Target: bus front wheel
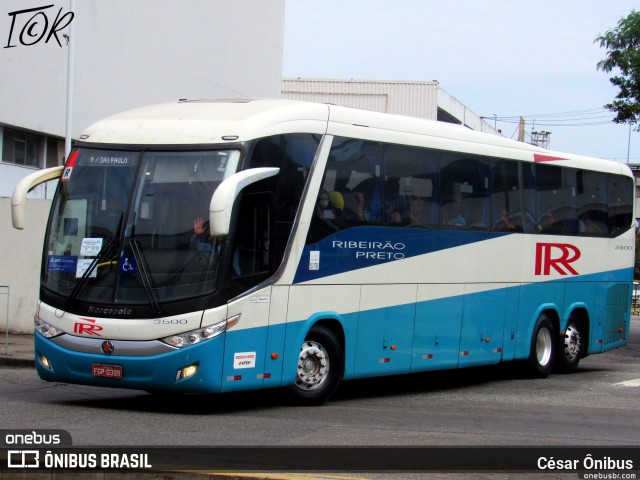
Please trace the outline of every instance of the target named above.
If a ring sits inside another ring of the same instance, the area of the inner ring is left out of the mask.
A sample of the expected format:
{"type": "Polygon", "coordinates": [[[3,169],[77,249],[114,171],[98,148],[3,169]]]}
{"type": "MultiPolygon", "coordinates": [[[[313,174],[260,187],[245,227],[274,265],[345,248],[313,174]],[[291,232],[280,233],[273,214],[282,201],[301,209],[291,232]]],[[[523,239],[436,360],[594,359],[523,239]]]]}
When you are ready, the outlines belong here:
{"type": "Polygon", "coordinates": [[[315,405],[322,404],[335,392],[342,378],[343,358],[343,348],[333,332],[324,326],[316,325],[310,330],[301,346],[298,358],[295,384],[290,389],[291,395],[301,403],[315,405]]]}
{"type": "Polygon", "coordinates": [[[528,360],[529,372],[533,378],[546,378],[550,373],[553,367],[555,358],[557,341],[553,324],[547,315],[543,313],[539,316],[534,328],[531,342],[530,355],[528,360]]]}

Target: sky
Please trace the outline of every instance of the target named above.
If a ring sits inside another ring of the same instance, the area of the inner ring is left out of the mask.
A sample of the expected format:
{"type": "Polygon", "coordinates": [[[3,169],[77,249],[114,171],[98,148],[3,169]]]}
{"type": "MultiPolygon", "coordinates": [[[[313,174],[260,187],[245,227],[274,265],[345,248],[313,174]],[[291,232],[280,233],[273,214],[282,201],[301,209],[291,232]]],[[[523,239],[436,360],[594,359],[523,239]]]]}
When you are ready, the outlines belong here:
{"type": "Polygon", "coordinates": [[[486,117],[508,138],[517,138],[517,116],[525,116],[527,133],[535,130],[551,131],[549,149],[640,164],[640,133],[612,122],[613,113],[602,107],[614,99],[619,90],[608,81],[611,75],[597,70],[596,65],[607,53],[593,40],[613,27],[633,10],[640,10],[640,0],[517,0],[285,0],[285,23],[283,77],[422,81],[437,80],[441,88],[477,114],[486,117]]]}

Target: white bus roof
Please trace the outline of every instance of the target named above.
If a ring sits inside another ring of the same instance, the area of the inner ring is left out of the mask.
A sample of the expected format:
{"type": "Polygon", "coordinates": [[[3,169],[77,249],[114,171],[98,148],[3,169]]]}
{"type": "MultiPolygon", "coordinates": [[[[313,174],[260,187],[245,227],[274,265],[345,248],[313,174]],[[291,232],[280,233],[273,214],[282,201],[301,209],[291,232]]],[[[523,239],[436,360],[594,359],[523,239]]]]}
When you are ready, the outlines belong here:
{"type": "Polygon", "coordinates": [[[472,130],[462,126],[429,120],[381,113],[334,105],[279,99],[213,99],[209,100],[186,100],[137,108],[101,120],[86,129],[79,139],[91,143],[142,145],[201,145],[240,142],[277,134],[298,132],[336,135],[449,150],[528,161],[547,162],[559,162],[564,166],[590,169],[614,173],[631,173],[620,163],[570,154],[554,152],[532,145],[472,130]]]}

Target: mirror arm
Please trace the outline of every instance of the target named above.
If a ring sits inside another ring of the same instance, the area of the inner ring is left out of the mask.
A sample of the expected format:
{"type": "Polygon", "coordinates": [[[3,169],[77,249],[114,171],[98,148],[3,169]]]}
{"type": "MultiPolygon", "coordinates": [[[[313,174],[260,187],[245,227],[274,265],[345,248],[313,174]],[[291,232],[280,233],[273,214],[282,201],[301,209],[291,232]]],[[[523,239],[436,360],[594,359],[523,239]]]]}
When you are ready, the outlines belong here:
{"type": "Polygon", "coordinates": [[[234,174],[226,179],[218,186],[213,195],[210,204],[210,214],[209,219],[210,227],[210,235],[214,237],[228,234],[230,226],[232,208],[236,198],[242,189],[251,184],[276,175],[280,169],[275,167],[263,167],[245,170],[234,174]]]}
{"type": "Polygon", "coordinates": [[[54,167],[37,171],[25,177],[19,181],[14,189],[11,201],[12,212],[12,221],[13,227],[20,230],[24,229],[25,205],[28,192],[37,186],[43,183],[60,178],[64,167],[62,166],[54,167]]]}

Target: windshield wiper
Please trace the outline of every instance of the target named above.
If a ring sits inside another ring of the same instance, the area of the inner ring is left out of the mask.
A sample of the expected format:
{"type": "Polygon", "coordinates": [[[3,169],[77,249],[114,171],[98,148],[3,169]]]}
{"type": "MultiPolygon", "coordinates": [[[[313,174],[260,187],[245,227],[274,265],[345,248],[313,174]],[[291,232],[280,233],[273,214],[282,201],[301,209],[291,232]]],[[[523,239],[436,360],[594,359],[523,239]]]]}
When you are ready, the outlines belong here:
{"type": "Polygon", "coordinates": [[[112,240],[107,240],[102,247],[100,251],[89,266],[85,271],[82,276],[77,282],[74,288],[68,297],[63,308],[66,310],[71,307],[78,294],[85,285],[98,264],[103,262],[111,253],[116,243],[112,240]]]}
{"type": "Polygon", "coordinates": [[[115,235],[113,240],[106,240],[103,245],[100,251],[78,281],[69,296],[68,296],[63,308],[67,310],[72,306],[75,299],[81,290],[86,284],[92,273],[94,271],[98,264],[102,263],[112,253],[111,251],[115,249],[115,240],[119,238],[121,232],[124,216],[124,211],[120,215],[115,235]]]}
{"type": "Polygon", "coordinates": [[[139,244],[134,238],[129,238],[129,245],[134,256],[134,258],[137,264],[142,284],[150,305],[154,314],[159,316],[162,315],[162,311],[155,293],[153,282],[149,274],[149,270],[139,244]]]}

